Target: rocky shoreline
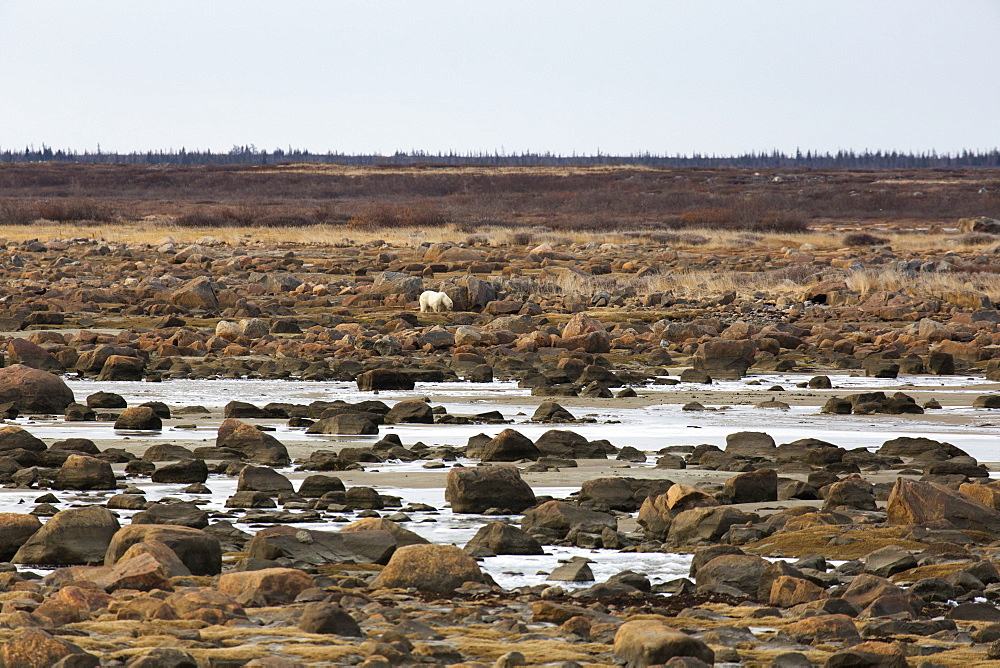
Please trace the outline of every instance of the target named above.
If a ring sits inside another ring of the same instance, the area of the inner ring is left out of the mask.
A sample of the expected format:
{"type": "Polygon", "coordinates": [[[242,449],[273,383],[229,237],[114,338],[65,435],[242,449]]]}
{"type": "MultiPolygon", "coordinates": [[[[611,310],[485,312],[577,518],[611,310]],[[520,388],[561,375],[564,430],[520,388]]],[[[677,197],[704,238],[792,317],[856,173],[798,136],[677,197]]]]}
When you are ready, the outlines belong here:
{"type": "Polygon", "coordinates": [[[750,239],[739,252],[681,252],[658,245],[545,244],[517,249],[457,244],[272,247],[253,243],[111,244],[84,238],[10,243],[3,255],[5,366],[0,372],[0,479],[26,506],[0,515],[0,664],[28,666],[563,665],[976,666],[1000,659],[1000,483],[991,482],[995,450],[977,458],[946,440],[949,434],[991,434],[990,412],[1000,406],[997,313],[989,296],[971,286],[941,292],[930,279],[992,262],[982,249],[905,252],[878,245],[847,251],[804,243],[778,254],[750,239]],[[661,406],[681,407],[691,421],[735,411],[747,422],[712,444],[693,432],[658,443],[630,437],[630,427],[661,406]],[[266,378],[325,388],[340,381],[342,394],[200,405],[198,386],[266,378]],[[657,290],[648,277],[695,270],[784,274],[770,290],[657,290]],[[500,588],[487,567],[491,558],[539,555],[560,548],[569,556],[532,585],[500,588]],[[864,431],[863,420],[897,420],[900,433],[873,433],[861,448],[823,440],[811,428],[819,418],[864,431]],[[628,555],[691,555],[686,577],[664,579],[628,566],[628,555]],[[476,532],[457,545],[426,539],[426,525],[459,517],[476,532]],[[426,288],[448,292],[455,312],[419,314],[415,298],[426,288]],[[903,285],[862,286],[857,277],[873,265],[909,279],[903,285]],[[443,489],[447,508],[404,497],[410,487],[443,489]],[[595,578],[591,565],[611,553],[625,566],[609,577],[595,578]],[[197,383],[187,401],[162,400],[172,383],[197,383]],[[805,424],[794,439],[775,439],[773,426],[796,431],[789,414],[805,424]],[[443,382],[469,388],[469,395],[433,393],[443,382]],[[148,400],[122,390],[142,381],[148,400]],[[102,389],[80,396],[80,378],[102,389]]]}

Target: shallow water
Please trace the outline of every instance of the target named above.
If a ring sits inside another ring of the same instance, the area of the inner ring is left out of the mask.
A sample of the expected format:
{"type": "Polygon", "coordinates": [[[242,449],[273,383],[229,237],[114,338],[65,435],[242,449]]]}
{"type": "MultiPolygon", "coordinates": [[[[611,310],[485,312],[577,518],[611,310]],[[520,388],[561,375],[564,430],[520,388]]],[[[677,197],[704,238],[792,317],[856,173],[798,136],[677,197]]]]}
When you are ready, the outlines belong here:
{"type": "MultiPolygon", "coordinates": [[[[163,401],[173,408],[195,404],[216,409],[235,399],[261,405],[271,402],[308,403],[316,401],[379,399],[389,401],[432,394],[452,414],[470,414],[499,409],[514,425],[399,425],[381,427],[381,434],[397,433],[405,444],[464,446],[473,434],[495,435],[509,426],[534,439],[551,428],[568,428],[590,439],[607,439],[619,447],[630,445],[651,454],[646,466],[654,465],[653,453],[667,446],[707,443],[724,446],[726,435],[739,430],[764,430],[780,443],[808,437],[817,438],[848,448],[876,448],[891,437],[923,435],[950,442],[982,461],[1000,461],[1000,423],[975,425],[917,421],[905,416],[836,416],[819,414],[819,407],[794,407],[788,411],[760,410],[744,404],[721,410],[686,413],[679,404],[665,403],[636,408],[621,408],[603,404],[570,410],[579,417],[594,417],[595,424],[544,425],[527,422],[539,401],[512,382],[420,384],[411,392],[362,393],[350,382],[227,380],[172,380],[159,383],[68,380],[79,402],[98,390],[120,393],[132,405],[146,401],[163,401]],[[492,400],[499,397],[515,402],[499,404],[492,400]]],[[[485,559],[482,566],[504,587],[540,584],[559,561],[575,556],[588,557],[598,582],[626,568],[646,573],[654,583],[687,576],[690,555],[658,553],[621,553],[616,551],[546,546],[547,554],[538,556],[501,556],[485,559]]],[[[178,420],[196,428],[167,427],[163,432],[116,432],[110,423],[66,423],[60,419],[15,421],[42,439],[51,440],[77,436],[106,441],[122,439],[214,444],[217,421],[179,415],[178,420]]],[[[378,491],[402,497],[403,503],[425,503],[439,509],[434,512],[407,512],[412,520],[403,525],[435,543],[465,544],[484,523],[504,518],[454,514],[445,505],[443,488],[413,488],[378,486],[378,491]]],[[[791,393],[812,376],[767,374],[736,381],[718,381],[709,386],[688,384],[649,387],[668,396],[671,391],[698,391],[702,404],[714,406],[712,394],[738,391],[753,403],[776,394],[767,388],[778,383],[791,393]],[[760,380],[761,385],[746,385],[749,380],[760,380]]],[[[835,388],[849,391],[927,389],[943,394],[986,382],[981,379],[923,376],[895,379],[831,376],[835,388]]],[[[212,495],[190,495],[179,491],[185,486],[154,484],[147,479],[128,479],[154,501],[165,496],[198,501],[211,513],[225,513],[224,501],[236,491],[236,478],[212,475],[207,483],[212,495]]],[[[302,429],[289,429],[282,420],[263,420],[275,428],[274,435],[291,446],[331,447],[344,442],[374,442],[378,437],[307,436],[302,429]]],[[[43,491],[0,489],[0,512],[26,512],[43,491]]],[[[61,509],[77,503],[101,501],[107,494],[56,491],[61,509]]],[[[424,461],[369,464],[366,469],[400,473],[424,471],[424,461]]],[[[940,413],[991,419],[991,411],[964,407],[947,407],[940,413]]],[[[535,486],[536,494],[564,497],[579,488],[535,486]]],[[[319,530],[335,530],[340,524],[327,517],[321,522],[295,525],[319,530]]],[[[252,533],[261,526],[234,520],[237,527],[252,533]]],[[[298,480],[305,475],[286,468],[281,473],[298,480]]],[[[569,589],[586,586],[590,583],[554,583],[569,589]]],[[[125,523],[132,512],[116,511],[125,523]]],[[[355,514],[343,514],[346,520],[356,520],[355,514]]]]}

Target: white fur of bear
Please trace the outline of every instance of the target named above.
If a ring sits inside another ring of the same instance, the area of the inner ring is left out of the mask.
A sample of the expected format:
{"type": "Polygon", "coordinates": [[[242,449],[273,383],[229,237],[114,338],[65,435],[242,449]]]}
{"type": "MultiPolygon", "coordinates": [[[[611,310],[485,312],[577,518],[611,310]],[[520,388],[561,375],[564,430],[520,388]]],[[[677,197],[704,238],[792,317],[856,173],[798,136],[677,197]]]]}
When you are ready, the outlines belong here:
{"type": "Polygon", "coordinates": [[[438,292],[430,290],[424,292],[419,296],[420,312],[438,312],[451,311],[454,305],[452,299],[444,292],[438,292]]]}

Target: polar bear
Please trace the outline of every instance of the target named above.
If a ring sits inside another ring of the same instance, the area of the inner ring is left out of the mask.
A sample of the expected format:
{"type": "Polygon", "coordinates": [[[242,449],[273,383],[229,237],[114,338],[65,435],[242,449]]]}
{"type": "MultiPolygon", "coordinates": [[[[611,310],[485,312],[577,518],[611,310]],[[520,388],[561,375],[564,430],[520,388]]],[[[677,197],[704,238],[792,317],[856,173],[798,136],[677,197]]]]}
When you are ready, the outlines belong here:
{"type": "Polygon", "coordinates": [[[422,293],[419,298],[420,308],[420,312],[438,312],[451,311],[454,305],[452,299],[444,292],[439,292],[428,290],[422,293]]]}

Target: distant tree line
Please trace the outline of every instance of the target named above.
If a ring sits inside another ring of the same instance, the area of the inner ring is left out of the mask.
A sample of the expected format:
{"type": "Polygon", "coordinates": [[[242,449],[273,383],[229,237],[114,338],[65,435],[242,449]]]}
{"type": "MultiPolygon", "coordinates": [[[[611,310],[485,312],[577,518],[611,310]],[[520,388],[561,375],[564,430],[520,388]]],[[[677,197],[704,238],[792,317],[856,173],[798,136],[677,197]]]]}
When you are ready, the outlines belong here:
{"type": "Polygon", "coordinates": [[[118,153],[59,150],[44,145],[39,149],[30,146],[22,150],[0,149],[0,163],[55,162],[149,165],[218,165],[222,166],[275,165],[295,163],[341,164],[363,166],[386,165],[581,166],[614,165],[637,165],[657,167],[817,168],[872,169],[939,168],[1000,168],[1000,149],[985,151],[963,151],[954,153],[878,151],[796,152],[791,155],[778,151],[742,154],[737,156],[691,155],[660,155],[652,153],[625,155],[565,155],[527,152],[518,154],[479,152],[456,153],[398,152],[391,155],[353,155],[334,152],[318,153],[297,149],[261,150],[252,145],[235,146],[227,152],[177,150],[118,153]]]}

